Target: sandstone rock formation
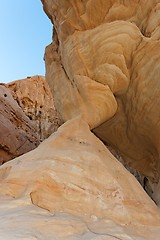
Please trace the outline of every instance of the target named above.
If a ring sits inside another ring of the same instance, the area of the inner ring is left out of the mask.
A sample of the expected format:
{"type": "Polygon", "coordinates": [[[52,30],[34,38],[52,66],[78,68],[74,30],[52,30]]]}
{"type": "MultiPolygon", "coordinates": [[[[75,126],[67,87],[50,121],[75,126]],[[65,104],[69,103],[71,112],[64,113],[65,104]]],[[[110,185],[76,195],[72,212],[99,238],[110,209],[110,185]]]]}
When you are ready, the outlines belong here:
{"type": "Polygon", "coordinates": [[[55,26],[53,41],[46,49],[45,57],[46,65],[46,78],[55,97],[55,104],[61,116],[66,123],[41,144],[38,148],[1,166],[0,171],[0,213],[1,219],[0,238],[10,240],[18,239],[73,240],[160,240],[160,210],[147,194],[132,174],[124,168],[107,149],[105,145],[92,133],[91,129],[106,143],[111,145],[124,159],[126,163],[144,175],[145,186],[149,187],[153,193],[152,196],[158,205],[160,198],[158,181],[160,176],[159,163],[159,111],[157,107],[159,100],[159,59],[158,54],[160,33],[159,22],[160,0],[107,0],[42,0],[45,11],[55,26]]]}
{"type": "Polygon", "coordinates": [[[61,239],[110,240],[119,239],[123,240],[127,239],[138,240],[159,240],[160,232],[160,215],[156,205],[143,190],[140,185],[136,180],[113,156],[107,149],[100,140],[91,133],[87,124],[80,119],[74,119],[64,124],[57,132],[53,134],[36,149],[1,166],[0,171],[0,215],[1,219],[0,230],[0,235],[1,239],[38,239],[53,240],[61,239]]]}
{"type": "Polygon", "coordinates": [[[33,149],[40,144],[39,139],[39,138],[37,133],[29,118],[27,117],[15,100],[14,100],[10,90],[4,85],[0,85],[0,164],[1,164],[16,157],[17,156],[21,155],[33,149]]]}
{"type": "MultiPolygon", "coordinates": [[[[143,174],[154,196],[157,188],[160,177],[160,163],[159,159],[160,153],[159,147],[160,137],[160,128],[159,124],[160,114],[158,107],[160,103],[160,83],[159,79],[160,71],[160,59],[159,55],[160,47],[160,0],[128,0],[124,1],[116,0],[100,0],[70,1],[62,0],[58,1],[54,0],[42,0],[46,13],[54,24],[55,28],[53,38],[53,43],[46,48],[45,60],[46,62],[46,78],[55,96],[55,103],[62,117],[65,121],[79,115],[81,115],[94,131],[98,137],[118,151],[123,158],[130,166],[143,174]]],[[[155,199],[158,204],[160,200],[155,199]]]]}
{"type": "Polygon", "coordinates": [[[38,146],[40,142],[47,138],[52,133],[57,130],[57,129],[61,123],[60,119],[54,107],[53,98],[49,89],[48,85],[43,77],[39,76],[36,76],[12,82],[8,84],[1,84],[0,87],[0,153],[0,164],[12,159],[29,151],[33,149],[38,146]]]}
{"type": "Polygon", "coordinates": [[[48,85],[43,76],[35,76],[31,77],[27,77],[26,79],[19,80],[10,83],[6,86],[12,90],[12,94],[13,96],[25,113],[29,118],[34,126],[39,136],[39,140],[42,141],[45,139],[58,129],[58,128],[62,123],[54,106],[53,97],[51,93],[48,85]]]}

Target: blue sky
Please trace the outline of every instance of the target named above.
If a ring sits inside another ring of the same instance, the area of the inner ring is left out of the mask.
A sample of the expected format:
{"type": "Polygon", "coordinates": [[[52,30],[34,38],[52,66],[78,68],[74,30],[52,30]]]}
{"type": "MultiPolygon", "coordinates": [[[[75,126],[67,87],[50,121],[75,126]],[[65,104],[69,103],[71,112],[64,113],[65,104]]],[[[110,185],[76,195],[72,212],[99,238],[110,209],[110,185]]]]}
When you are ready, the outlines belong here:
{"type": "Polygon", "coordinates": [[[40,0],[0,0],[0,31],[1,29],[0,38],[0,82],[5,83],[24,78],[28,76],[37,75],[45,75],[45,65],[43,59],[45,46],[51,43],[52,35],[52,26],[49,19],[43,11],[42,5],[40,0]]]}

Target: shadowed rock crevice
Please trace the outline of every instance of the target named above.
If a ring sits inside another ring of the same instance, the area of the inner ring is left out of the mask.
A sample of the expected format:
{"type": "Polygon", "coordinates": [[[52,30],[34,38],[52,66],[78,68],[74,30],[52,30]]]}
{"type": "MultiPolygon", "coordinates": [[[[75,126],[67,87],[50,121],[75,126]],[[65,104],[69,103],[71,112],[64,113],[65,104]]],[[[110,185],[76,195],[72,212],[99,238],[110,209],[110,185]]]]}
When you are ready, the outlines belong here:
{"type": "Polygon", "coordinates": [[[159,204],[156,201],[156,199],[154,199],[154,194],[153,196],[154,190],[153,192],[154,187],[152,182],[144,175],[136,169],[132,167],[132,163],[130,166],[129,163],[119,155],[121,154],[117,152],[116,152],[113,147],[110,146],[105,143],[104,143],[109,150],[118,161],[133,175],[141,185],[145,191],[156,204],[159,204]]]}
{"type": "MultiPolygon", "coordinates": [[[[146,192],[154,202],[158,205],[160,203],[155,201],[158,200],[155,198],[154,193],[155,185],[157,185],[157,183],[155,184],[147,177],[142,173],[135,168],[134,167],[131,162],[130,164],[126,159],[122,157],[120,152],[118,152],[118,150],[113,147],[115,146],[111,146],[107,143],[100,139],[115,158],[131,173],[137,180],[146,192]]],[[[92,132],[94,132],[93,130],[92,132]]]]}

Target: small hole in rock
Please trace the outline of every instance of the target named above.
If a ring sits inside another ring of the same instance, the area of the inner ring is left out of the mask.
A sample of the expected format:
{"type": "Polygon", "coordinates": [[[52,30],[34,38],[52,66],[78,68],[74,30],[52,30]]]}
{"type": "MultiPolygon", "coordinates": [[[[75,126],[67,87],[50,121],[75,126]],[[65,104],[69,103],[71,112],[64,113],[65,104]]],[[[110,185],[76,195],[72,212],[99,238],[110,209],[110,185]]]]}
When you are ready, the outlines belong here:
{"type": "Polygon", "coordinates": [[[7,94],[4,94],[4,97],[7,97],[7,94]]]}
{"type": "Polygon", "coordinates": [[[32,120],[32,116],[28,116],[30,120],[32,120]]]}

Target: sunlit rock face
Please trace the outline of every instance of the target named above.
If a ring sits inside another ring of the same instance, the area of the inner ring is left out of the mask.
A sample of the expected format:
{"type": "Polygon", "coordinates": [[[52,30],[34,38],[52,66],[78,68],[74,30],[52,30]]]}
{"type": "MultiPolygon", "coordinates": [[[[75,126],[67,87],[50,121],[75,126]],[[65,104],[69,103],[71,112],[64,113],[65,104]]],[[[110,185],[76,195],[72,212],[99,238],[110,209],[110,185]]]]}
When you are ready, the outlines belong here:
{"type": "Polygon", "coordinates": [[[124,158],[127,163],[144,175],[151,193],[154,192],[153,196],[157,203],[160,201],[155,197],[155,192],[159,191],[157,187],[160,175],[159,147],[160,141],[160,127],[159,125],[160,113],[159,107],[160,103],[160,67],[160,0],[128,0],[124,1],[116,0],[87,0],[83,1],[51,0],[42,0],[45,11],[54,24],[53,43],[46,48],[45,60],[46,62],[46,78],[55,96],[55,103],[64,121],[79,115],[88,123],[91,129],[93,129],[97,136],[110,145],[124,158]]]}
{"type": "Polygon", "coordinates": [[[39,137],[39,140],[42,141],[52,134],[52,133],[56,131],[57,129],[62,123],[54,106],[54,102],[53,97],[49,88],[48,84],[45,79],[45,77],[36,75],[32,77],[28,77],[24,79],[15,81],[8,84],[7,83],[7,87],[10,89],[13,96],[26,115],[31,121],[37,132],[39,137]]]}
{"type": "Polygon", "coordinates": [[[85,240],[111,240],[117,239],[124,240],[128,239],[135,240],[159,240],[160,232],[160,216],[158,208],[145,192],[136,180],[113,156],[102,143],[89,129],[88,124],[80,119],[73,119],[61,126],[57,132],[53,134],[36,149],[1,166],[0,171],[0,215],[1,219],[0,230],[0,235],[1,239],[36,239],[55,240],[64,239],[68,240],[72,239],[76,240],[80,239],[85,240]]]}
{"type": "Polygon", "coordinates": [[[47,83],[44,77],[40,76],[36,76],[32,77],[29,77],[25,79],[19,80],[6,84],[1,84],[0,87],[0,164],[1,164],[23,154],[37,147],[41,141],[42,141],[52,134],[62,123],[56,111],[54,106],[53,97],[51,93],[47,83]]]}
{"type": "MultiPolygon", "coordinates": [[[[158,99],[154,97],[158,95],[158,69],[159,23],[159,1],[141,1],[71,0],[43,0],[44,9],[55,26],[55,31],[52,44],[47,47],[45,57],[47,74],[45,74],[55,98],[55,103],[58,110],[65,123],[36,149],[7,163],[0,167],[0,238],[8,240],[20,239],[57,240],[63,239],[70,240],[159,240],[160,232],[160,210],[147,194],[132,174],[108,151],[106,147],[90,130],[92,129],[105,142],[113,146],[114,150],[120,153],[126,161],[144,174],[145,185],[149,181],[148,186],[152,191],[159,179],[158,158],[158,107],[158,99]]],[[[158,184],[153,195],[155,202],[159,201],[158,184]]]]}

